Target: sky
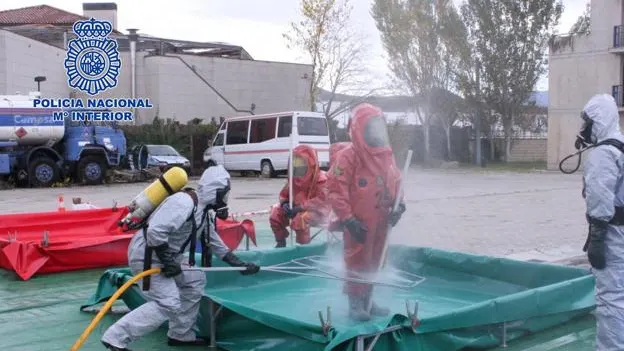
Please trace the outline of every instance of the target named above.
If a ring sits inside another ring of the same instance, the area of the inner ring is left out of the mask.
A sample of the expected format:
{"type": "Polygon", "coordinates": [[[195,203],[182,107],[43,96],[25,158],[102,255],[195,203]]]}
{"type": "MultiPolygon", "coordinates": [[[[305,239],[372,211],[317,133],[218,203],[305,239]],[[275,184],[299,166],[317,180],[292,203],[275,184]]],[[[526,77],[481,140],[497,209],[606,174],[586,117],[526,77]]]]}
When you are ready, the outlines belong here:
{"type": "MultiPolygon", "coordinates": [[[[254,59],[260,60],[305,63],[309,63],[303,52],[288,48],[282,34],[288,31],[290,22],[299,20],[298,0],[117,0],[118,30],[127,33],[127,28],[139,28],[139,34],[143,33],[164,38],[195,41],[209,41],[224,42],[244,47],[254,59]]],[[[385,80],[390,72],[387,67],[383,47],[373,19],[369,13],[373,0],[351,0],[354,6],[353,25],[366,35],[370,47],[368,65],[375,79],[385,80]]],[[[44,4],[82,15],[82,0],[1,0],[0,10],[4,10],[44,4]]],[[[563,0],[565,9],[558,27],[558,32],[567,32],[585,8],[586,0],[563,0]]],[[[537,90],[548,90],[547,78],[543,77],[538,84],[537,90]]],[[[457,6],[464,0],[453,0],[457,6]]]]}

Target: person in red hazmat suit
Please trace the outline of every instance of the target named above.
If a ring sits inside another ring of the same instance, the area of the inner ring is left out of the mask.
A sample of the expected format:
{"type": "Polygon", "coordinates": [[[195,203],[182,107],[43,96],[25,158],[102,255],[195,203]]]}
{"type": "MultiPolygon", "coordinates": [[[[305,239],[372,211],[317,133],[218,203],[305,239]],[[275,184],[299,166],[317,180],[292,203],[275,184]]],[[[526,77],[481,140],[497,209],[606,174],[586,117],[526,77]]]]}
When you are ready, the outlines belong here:
{"type": "MultiPolygon", "coordinates": [[[[344,228],[344,258],[349,277],[362,279],[374,275],[379,268],[387,235],[388,224],[396,225],[406,208],[402,200],[397,211],[393,213],[392,208],[399,189],[400,173],[395,163],[387,132],[386,124],[381,109],[364,102],[354,108],[349,128],[351,143],[336,155],[335,161],[328,172],[328,200],[334,212],[344,228]]],[[[389,314],[389,309],[379,306],[373,302],[369,304],[372,294],[372,285],[352,282],[346,282],[344,290],[349,300],[349,314],[351,318],[360,321],[370,320],[372,316],[384,316],[389,314]]]]}
{"type": "Polygon", "coordinates": [[[349,142],[336,142],[338,143],[331,144],[330,147],[330,167],[334,164],[336,159],[339,152],[347,147],[352,143],[349,142]]]}
{"type": "Polygon", "coordinates": [[[310,227],[320,225],[327,221],[330,210],[326,200],[326,173],[320,170],[316,149],[306,145],[299,145],[293,149],[293,207],[290,209],[289,198],[289,183],[285,185],[279,195],[279,204],[272,207],[270,218],[270,224],[276,239],[277,247],[285,247],[289,232],[286,228],[289,224],[296,234],[296,242],[300,244],[306,244],[310,242],[310,227]]]}
{"type": "MultiPolygon", "coordinates": [[[[352,143],[348,142],[338,142],[330,145],[330,164],[329,162],[330,168],[334,164],[339,152],[347,147],[352,143]]],[[[343,227],[341,222],[337,220],[337,219],[333,211],[330,215],[330,222],[327,230],[331,232],[339,231],[343,231],[343,227]]]]}

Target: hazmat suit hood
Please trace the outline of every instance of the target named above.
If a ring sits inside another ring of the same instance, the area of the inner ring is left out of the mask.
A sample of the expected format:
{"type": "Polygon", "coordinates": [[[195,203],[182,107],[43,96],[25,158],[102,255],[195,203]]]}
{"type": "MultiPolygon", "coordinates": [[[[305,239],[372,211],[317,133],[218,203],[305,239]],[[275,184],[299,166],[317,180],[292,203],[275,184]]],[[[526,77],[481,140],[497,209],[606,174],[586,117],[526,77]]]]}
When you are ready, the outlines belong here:
{"type": "Polygon", "coordinates": [[[221,164],[206,169],[199,180],[197,192],[198,200],[198,209],[204,209],[209,206],[213,207],[215,210],[228,204],[228,196],[230,188],[230,175],[221,164]]]}
{"type": "Polygon", "coordinates": [[[320,167],[318,161],[317,153],[315,149],[307,145],[299,145],[293,149],[293,158],[295,161],[294,166],[304,167],[300,169],[305,169],[304,174],[298,174],[298,171],[293,168],[293,185],[295,190],[303,188],[315,183],[320,171],[320,167]]]}
{"type": "Polygon", "coordinates": [[[353,111],[353,116],[349,125],[349,134],[352,142],[355,148],[358,152],[364,152],[372,156],[376,155],[391,154],[392,150],[389,144],[389,140],[383,112],[378,108],[367,103],[363,103],[355,107],[353,111]]]}
{"type": "Polygon", "coordinates": [[[384,182],[388,179],[388,175],[396,169],[392,148],[389,143],[386,125],[382,110],[366,102],[355,107],[353,111],[353,115],[349,127],[349,133],[354,151],[358,156],[361,161],[361,167],[366,168],[370,174],[375,174],[382,178],[384,182]]]}
{"type": "Polygon", "coordinates": [[[618,108],[614,99],[611,95],[605,94],[599,94],[592,97],[588,102],[583,109],[583,111],[586,116],[591,122],[591,143],[595,144],[610,138],[621,139],[618,108]]]}

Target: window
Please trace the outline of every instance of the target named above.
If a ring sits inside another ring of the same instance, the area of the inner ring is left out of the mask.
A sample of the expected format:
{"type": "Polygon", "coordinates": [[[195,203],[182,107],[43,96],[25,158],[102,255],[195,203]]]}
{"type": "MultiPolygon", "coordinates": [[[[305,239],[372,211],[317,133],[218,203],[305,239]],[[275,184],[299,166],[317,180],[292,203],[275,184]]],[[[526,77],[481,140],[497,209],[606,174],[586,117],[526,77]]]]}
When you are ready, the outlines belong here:
{"type": "Polygon", "coordinates": [[[223,146],[224,136],[224,134],[222,133],[218,133],[213,143],[213,146],[223,146]]]}
{"type": "Polygon", "coordinates": [[[220,130],[225,130],[226,128],[226,124],[224,121],[221,125],[220,130]]]}
{"type": "Polygon", "coordinates": [[[179,156],[179,153],[172,147],[168,145],[147,145],[147,148],[150,155],[157,156],[179,156]]]}
{"type": "Polygon", "coordinates": [[[292,127],[292,116],[284,116],[279,118],[278,135],[278,137],[289,137],[291,133],[292,127]]]}
{"type": "Polygon", "coordinates": [[[251,120],[250,143],[257,143],[261,142],[275,138],[277,118],[270,118],[266,119],[251,120]]]}
{"type": "Polygon", "coordinates": [[[227,135],[226,142],[228,145],[243,144],[247,143],[249,120],[245,121],[228,122],[227,131],[227,135]]]}
{"type": "Polygon", "coordinates": [[[327,123],[325,118],[305,117],[298,117],[298,125],[297,127],[299,135],[316,136],[328,136],[328,130],[327,123]]]}

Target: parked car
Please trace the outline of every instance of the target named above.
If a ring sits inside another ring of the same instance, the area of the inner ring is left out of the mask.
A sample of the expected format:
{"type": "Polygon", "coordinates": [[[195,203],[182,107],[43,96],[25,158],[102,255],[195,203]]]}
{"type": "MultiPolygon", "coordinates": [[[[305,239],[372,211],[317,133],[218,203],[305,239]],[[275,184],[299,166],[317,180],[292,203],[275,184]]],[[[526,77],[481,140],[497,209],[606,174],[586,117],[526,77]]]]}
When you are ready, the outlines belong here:
{"type": "Polygon", "coordinates": [[[190,161],[179,153],[179,152],[169,145],[146,145],[148,156],[147,166],[158,166],[163,172],[174,166],[182,167],[190,177],[191,173],[191,165],[190,161]]]}
{"type": "Polygon", "coordinates": [[[330,143],[329,130],[325,116],[322,113],[299,111],[270,114],[230,117],[225,119],[209,147],[204,153],[203,159],[207,167],[217,164],[221,164],[229,171],[251,171],[258,172],[265,177],[273,177],[279,173],[286,173],[287,169],[291,142],[290,137],[292,131],[294,131],[295,146],[301,144],[309,145],[317,150],[320,165],[322,169],[327,169],[329,165],[329,149],[330,143]]]}

